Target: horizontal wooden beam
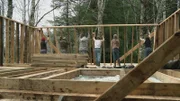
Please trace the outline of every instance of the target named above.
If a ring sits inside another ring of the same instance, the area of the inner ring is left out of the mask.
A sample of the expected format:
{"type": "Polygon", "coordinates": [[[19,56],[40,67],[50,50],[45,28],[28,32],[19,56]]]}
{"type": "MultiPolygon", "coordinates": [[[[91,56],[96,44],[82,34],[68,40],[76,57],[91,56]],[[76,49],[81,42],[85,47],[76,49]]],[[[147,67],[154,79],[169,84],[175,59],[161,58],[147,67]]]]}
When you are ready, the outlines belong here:
{"type": "Polygon", "coordinates": [[[41,78],[44,79],[71,79],[80,75],[80,70],[79,69],[75,69],[75,70],[68,71],[63,73],[51,75],[47,77],[41,78]]]}
{"type": "Polygon", "coordinates": [[[162,69],[164,70],[159,70],[159,72],[161,72],[174,77],[179,78],[180,78],[180,70],[176,69],[175,70],[169,69],[162,69]]]}
{"type": "MultiPolygon", "coordinates": [[[[72,94],[70,93],[87,94],[101,94],[110,87],[116,83],[114,82],[107,82],[89,81],[82,81],[64,80],[53,80],[31,79],[24,79],[6,78],[1,78],[0,81],[0,90],[2,89],[13,90],[32,91],[42,92],[61,93],[66,93],[72,94]]],[[[144,83],[141,85],[135,90],[128,95],[147,95],[166,96],[180,96],[180,84],[170,83],[144,83]]]]}
{"type": "Polygon", "coordinates": [[[35,27],[39,29],[44,28],[77,28],[90,27],[124,27],[128,26],[126,27],[131,26],[158,26],[158,24],[105,24],[101,25],[80,25],[66,26],[55,26],[41,27],[35,27]]]}
{"type": "Polygon", "coordinates": [[[59,73],[65,72],[67,70],[65,69],[54,69],[56,70],[51,70],[38,73],[27,75],[16,77],[19,78],[32,78],[45,77],[50,74],[59,73]]]}
{"type": "Polygon", "coordinates": [[[153,78],[154,77],[163,82],[164,83],[180,83],[180,78],[173,77],[160,72],[157,72],[153,74],[153,78]]]}
{"type": "Polygon", "coordinates": [[[114,85],[111,87],[106,91],[98,98],[94,101],[111,101],[109,100],[116,101],[120,101],[127,95],[132,91],[134,90],[141,84],[158,70],[162,67],[171,59],[176,55],[179,53],[180,49],[180,44],[179,46],[180,40],[180,32],[178,32],[172,35],[172,36],[160,46],[152,53],[147,57],[138,65],[131,71],[119,81],[114,85]],[[128,87],[123,87],[126,85],[128,87]]]}

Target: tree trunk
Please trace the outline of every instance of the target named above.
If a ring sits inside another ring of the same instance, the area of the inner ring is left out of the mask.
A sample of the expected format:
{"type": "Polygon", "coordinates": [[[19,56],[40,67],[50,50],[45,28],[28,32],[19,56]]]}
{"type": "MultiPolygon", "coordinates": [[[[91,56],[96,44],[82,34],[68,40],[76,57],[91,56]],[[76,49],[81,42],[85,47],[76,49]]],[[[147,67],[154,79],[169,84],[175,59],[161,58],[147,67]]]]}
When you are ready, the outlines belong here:
{"type": "Polygon", "coordinates": [[[37,0],[32,0],[31,5],[31,11],[29,19],[29,24],[30,26],[34,26],[35,24],[35,1],[37,0]]]}
{"type": "Polygon", "coordinates": [[[12,19],[13,13],[13,0],[8,0],[8,6],[7,17],[12,19]]]}
{"type": "Polygon", "coordinates": [[[26,24],[26,0],[24,0],[23,9],[23,14],[22,12],[23,18],[22,19],[24,24],[26,24]]]}
{"type": "MultiPolygon", "coordinates": [[[[98,0],[97,4],[98,2],[98,25],[103,24],[103,16],[106,2],[106,0],[98,0]]],[[[98,27],[98,34],[99,36],[102,31],[102,28],[100,27],[98,27]]]]}

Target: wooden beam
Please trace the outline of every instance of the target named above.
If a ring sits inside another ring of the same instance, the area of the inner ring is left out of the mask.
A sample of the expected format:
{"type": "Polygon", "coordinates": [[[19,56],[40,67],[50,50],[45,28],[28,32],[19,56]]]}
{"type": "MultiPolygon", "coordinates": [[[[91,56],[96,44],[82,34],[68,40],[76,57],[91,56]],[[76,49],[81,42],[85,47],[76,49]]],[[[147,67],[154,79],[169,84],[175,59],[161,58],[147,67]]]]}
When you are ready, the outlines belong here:
{"type": "Polygon", "coordinates": [[[24,31],[25,33],[24,29],[25,31],[25,26],[23,25],[21,25],[21,34],[20,47],[20,63],[24,63],[24,54],[23,56],[24,52],[24,31]]]}
{"type": "Polygon", "coordinates": [[[9,20],[6,20],[6,46],[5,59],[5,63],[9,63],[9,20]]]}
{"type": "Polygon", "coordinates": [[[15,75],[19,74],[23,74],[22,73],[36,71],[45,69],[47,68],[28,68],[26,69],[14,70],[7,72],[0,73],[0,76],[3,77],[14,75],[17,74],[15,75]]]}
{"type": "Polygon", "coordinates": [[[56,70],[51,70],[38,73],[27,75],[20,76],[16,78],[32,78],[45,77],[47,75],[57,73],[61,73],[67,71],[64,69],[54,69],[56,70]]]}
{"type": "MultiPolygon", "coordinates": [[[[7,90],[14,90],[40,92],[45,92],[53,94],[53,93],[70,94],[76,93],[81,94],[101,94],[110,87],[116,83],[114,82],[107,82],[89,81],[81,81],[63,80],[56,80],[58,79],[52,80],[32,79],[24,79],[6,78],[1,78],[0,81],[0,90],[6,89],[7,90]]],[[[143,83],[136,89],[129,94],[130,95],[145,95],[164,96],[180,96],[180,90],[177,89],[180,89],[180,84],[170,83],[143,83]]]]}
{"type": "Polygon", "coordinates": [[[4,26],[3,28],[4,24],[4,19],[2,18],[0,18],[0,66],[3,66],[4,56],[4,26]]]}
{"type": "Polygon", "coordinates": [[[180,78],[180,71],[178,70],[167,69],[163,70],[165,69],[161,69],[160,71],[159,69],[159,72],[172,76],[178,78],[180,78]]]}
{"type": "Polygon", "coordinates": [[[19,63],[20,57],[19,53],[20,54],[19,48],[20,50],[19,43],[19,25],[20,24],[16,23],[16,63],[19,63]]]}
{"type": "Polygon", "coordinates": [[[55,74],[41,79],[71,79],[76,77],[80,75],[80,70],[79,69],[75,69],[75,70],[64,72],[65,73],[55,74]]]}
{"type": "Polygon", "coordinates": [[[10,63],[14,63],[14,22],[11,22],[11,45],[10,48],[11,46],[10,54],[11,52],[10,56],[11,58],[10,63]]]}
{"type": "Polygon", "coordinates": [[[111,87],[102,95],[94,101],[109,101],[110,99],[114,101],[119,101],[121,100],[133,90],[135,89],[147,79],[160,68],[169,61],[169,59],[173,58],[173,56],[177,55],[180,50],[180,45],[179,47],[180,39],[180,32],[177,32],[165,42],[151,54],[146,58],[135,68],[130,72],[114,85],[111,87]],[[124,85],[128,86],[125,89],[124,85]]]}
{"type": "Polygon", "coordinates": [[[113,76],[120,75],[120,77],[124,76],[125,74],[124,69],[119,69],[121,70],[117,69],[112,69],[114,70],[110,69],[81,69],[80,71],[80,75],[91,76],[113,76]]]}
{"type": "Polygon", "coordinates": [[[84,27],[82,28],[87,27],[111,27],[109,26],[114,27],[122,27],[127,26],[125,27],[132,26],[156,26],[160,24],[104,24],[102,25],[80,25],[66,26],[55,26],[41,27],[35,27],[40,29],[43,28],[81,28],[84,27]]]}
{"type": "Polygon", "coordinates": [[[153,78],[154,76],[157,80],[158,79],[164,83],[180,83],[180,79],[175,77],[170,76],[160,72],[155,72],[157,73],[153,74],[153,78]]]}

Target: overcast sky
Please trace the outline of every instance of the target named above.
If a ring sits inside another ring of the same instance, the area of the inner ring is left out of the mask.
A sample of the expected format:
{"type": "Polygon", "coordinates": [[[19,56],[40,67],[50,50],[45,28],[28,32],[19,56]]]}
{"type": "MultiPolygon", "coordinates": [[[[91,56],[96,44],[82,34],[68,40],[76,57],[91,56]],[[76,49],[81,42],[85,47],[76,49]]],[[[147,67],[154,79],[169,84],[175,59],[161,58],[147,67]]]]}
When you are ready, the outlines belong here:
{"type": "MultiPolygon", "coordinates": [[[[22,3],[23,0],[14,0],[14,9],[13,18],[14,20],[18,20],[18,21],[22,22],[22,13],[20,9],[21,7],[22,9],[23,3],[22,5],[23,1],[22,3]]],[[[51,0],[40,0],[39,6],[40,8],[39,12],[39,16],[40,18],[43,14],[52,9],[50,6],[51,4],[51,0]]],[[[49,20],[53,20],[53,13],[52,12],[50,13],[43,18],[43,21],[42,19],[38,26],[50,26],[50,24],[46,21],[49,20]]]]}

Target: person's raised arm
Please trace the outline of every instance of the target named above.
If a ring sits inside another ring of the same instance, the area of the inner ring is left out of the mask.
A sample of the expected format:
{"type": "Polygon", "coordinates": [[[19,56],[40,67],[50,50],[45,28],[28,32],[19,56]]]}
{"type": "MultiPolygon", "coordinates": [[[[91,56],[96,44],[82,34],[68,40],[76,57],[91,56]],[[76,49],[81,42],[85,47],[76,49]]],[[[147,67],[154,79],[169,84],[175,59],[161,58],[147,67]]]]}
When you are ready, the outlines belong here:
{"type": "Polygon", "coordinates": [[[104,34],[102,37],[103,39],[101,40],[102,42],[106,39],[104,39],[104,34]]]}
{"type": "Polygon", "coordinates": [[[88,38],[87,36],[88,40],[90,38],[90,34],[88,32],[88,38]]]}
{"type": "Polygon", "coordinates": [[[82,33],[80,33],[79,37],[79,41],[81,39],[82,35],[82,33]]]}
{"type": "Polygon", "coordinates": [[[95,32],[93,32],[92,35],[93,40],[95,41],[95,32]]]}

